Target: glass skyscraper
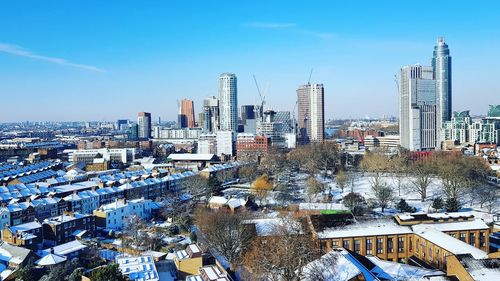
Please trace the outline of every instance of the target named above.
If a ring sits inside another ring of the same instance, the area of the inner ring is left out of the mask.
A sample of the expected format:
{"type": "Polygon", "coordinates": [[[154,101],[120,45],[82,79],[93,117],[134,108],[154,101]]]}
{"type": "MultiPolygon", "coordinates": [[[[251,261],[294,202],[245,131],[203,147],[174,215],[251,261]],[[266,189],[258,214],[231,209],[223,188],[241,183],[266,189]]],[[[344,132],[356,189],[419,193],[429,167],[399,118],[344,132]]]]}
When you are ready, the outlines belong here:
{"type": "Polygon", "coordinates": [[[442,128],[442,124],[447,121],[450,121],[452,116],[452,58],[448,46],[443,37],[439,37],[436,45],[434,48],[432,63],[434,77],[436,84],[437,122],[437,127],[439,131],[442,128]]]}

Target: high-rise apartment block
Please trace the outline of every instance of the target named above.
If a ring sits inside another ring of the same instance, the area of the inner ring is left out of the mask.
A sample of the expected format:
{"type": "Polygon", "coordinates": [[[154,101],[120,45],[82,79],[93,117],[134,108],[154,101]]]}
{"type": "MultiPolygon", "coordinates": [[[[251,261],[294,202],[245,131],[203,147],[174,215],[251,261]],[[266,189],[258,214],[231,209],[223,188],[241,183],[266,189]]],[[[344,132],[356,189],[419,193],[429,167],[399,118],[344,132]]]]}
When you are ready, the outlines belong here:
{"type": "Polygon", "coordinates": [[[435,82],[433,79],[433,68],[419,65],[413,65],[402,67],[400,75],[400,124],[399,131],[400,129],[401,146],[413,151],[432,150],[436,148],[436,109],[435,82]]]}
{"type": "Polygon", "coordinates": [[[437,128],[441,130],[443,122],[450,121],[452,116],[452,58],[450,55],[450,51],[443,37],[439,37],[436,45],[434,48],[432,63],[433,71],[433,76],[436,82],[436,92],[437,114],[437,128]]]}
{"type": "Polygon", "coordinates": [[[301,143],[318,142],[323,142],[325,129],[324,118],[324,89],[323,84],[307,84],[300,86],[297,90],[297,96],[298,102],[297,106],[298,112],[298,119],[299,139],[301,143]]]}
{"type": "Polygon", "coordinates": [[[138,123],[137,121],[138,127],[138,138],[142,139],[146,139],[151,137],[151,131],[152,127],[151,122],[151,113],[144,112],[140,112],[139,114],[138,112],[138,123]]]}
{"type": "Polygon", "coordinates": [[[202,120],[203,122],[202,127],[204,132],[206,133],[210,132],[214,133],[218,130],[219,126],[219,101],[215,96],[211,96],[204,99],[203,104],[203,116],[202,120]]]}
{"type": "Polygon", "coordinates": [[[219,101],[220,123],[220,130],[227,131],[231,131],[236,132],[238,128],[238,113],[237,90],[237,78],[235,74],[229,73],[224,73],[219,76],[219,101]]]}
{"type": "Polygon", "coordinates": [[[195,120],[194,103],[192,100],[184,99],[180,101],[180,104],[178,122],[179,128],[194,128],[195,126],[195,120]]]}

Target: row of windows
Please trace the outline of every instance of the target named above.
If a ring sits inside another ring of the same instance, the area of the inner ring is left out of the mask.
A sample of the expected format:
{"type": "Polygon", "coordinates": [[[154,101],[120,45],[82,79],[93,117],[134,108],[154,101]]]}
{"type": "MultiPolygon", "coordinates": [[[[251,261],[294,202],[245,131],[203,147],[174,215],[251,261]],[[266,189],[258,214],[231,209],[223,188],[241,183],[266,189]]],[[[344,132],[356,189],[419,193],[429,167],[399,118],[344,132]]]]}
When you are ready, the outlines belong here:
{"type": "MultiPolygon", "coordinates": [[[[392,238],[387,239],[386,247],[384,250],[384,239],[379,237],[376,241],[376,250],[377,254],[383,254],[385,250],[388,253],[394,253],[394,242],[392,238]]],[[[366,239],[365,246],[367,255],[373,255],[373,243],[372,239],[366,239]]],[[[403,237],[398,237],[398,253],[404,252],[404,248],[405,238],[403,237]]],[[[354,239],[354,251],[359,254],[361,249],[361,239],[354,239]]],[[[350,249],[350,240],[343,240],[342,247],[346,249],[350,249]]],[[[332,246],[338,246],[338,242],[333,240],[332,246]]]]}

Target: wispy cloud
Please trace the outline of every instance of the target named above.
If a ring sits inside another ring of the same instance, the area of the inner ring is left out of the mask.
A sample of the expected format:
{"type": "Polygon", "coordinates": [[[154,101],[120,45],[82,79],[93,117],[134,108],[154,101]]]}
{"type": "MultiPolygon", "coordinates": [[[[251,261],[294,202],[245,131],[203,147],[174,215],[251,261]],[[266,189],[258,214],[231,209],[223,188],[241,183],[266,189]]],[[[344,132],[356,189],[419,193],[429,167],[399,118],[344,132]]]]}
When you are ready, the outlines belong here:
{"type": "Polygon", "coordinates": [[[288,23],[270,22],[251,22],[243,24],[243,26],[248,27],[254,28],[271,29],[281,29],[292,28],[298,26],[294,23],[288,23]]]}
{"type": "Polygon", "coordinates": [[[103,73],[107,71],[100,68],[94,66],[82,64],[73,63],[61,58],[39,55],[16,45],[8,44],[4,43],[0,43],[0,52],[2,52],[13,55],[30,58],[32,59],[44,61],[64,66],[68,66],[88,71],[99,72],[103,73]]]}
{"type": "Polygon", "coordinates": [[[281,29],[300,34],[310,35],[311,36],[326,40],[331,39],[335,36],[332,33],[320,32],[308,29],[301,28],[298,24],[294,23],[269,22],[251,22],[243,24],[244,27],[264,29],[281,29]]]}

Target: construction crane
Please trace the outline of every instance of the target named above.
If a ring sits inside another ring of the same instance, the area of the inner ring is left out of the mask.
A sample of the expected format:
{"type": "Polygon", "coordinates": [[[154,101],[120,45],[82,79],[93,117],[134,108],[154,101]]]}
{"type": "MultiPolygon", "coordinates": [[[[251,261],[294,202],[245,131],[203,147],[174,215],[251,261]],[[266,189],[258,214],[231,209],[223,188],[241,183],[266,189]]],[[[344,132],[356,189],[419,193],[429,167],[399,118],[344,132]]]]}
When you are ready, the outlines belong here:
{"type": "Polygon", "coordinates": [[[312,75],[313,71],[313,68],[311,68],[309,76],[308,83],[306,84],[310,85],[312,75]]]}
{"type": "Polygon", "coordinates": [[[263,115],[265,103],[266,94],[268,87],[269,86],[267,86],[265,91],[263,95],[262,93],[259,86],[256,78],[254,74],[253,77],[259,96],[260,100],[261,100],[260,115],[260,116],[258,117],[263,118],[263,115]]]}

